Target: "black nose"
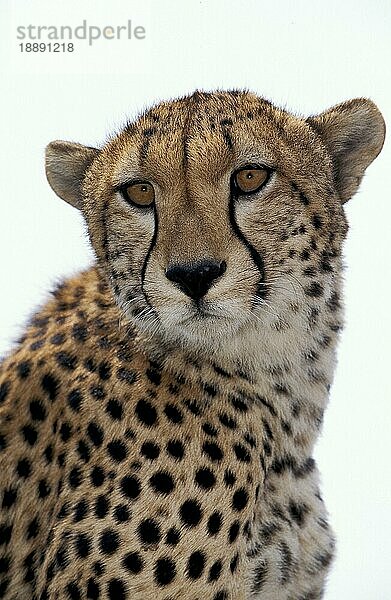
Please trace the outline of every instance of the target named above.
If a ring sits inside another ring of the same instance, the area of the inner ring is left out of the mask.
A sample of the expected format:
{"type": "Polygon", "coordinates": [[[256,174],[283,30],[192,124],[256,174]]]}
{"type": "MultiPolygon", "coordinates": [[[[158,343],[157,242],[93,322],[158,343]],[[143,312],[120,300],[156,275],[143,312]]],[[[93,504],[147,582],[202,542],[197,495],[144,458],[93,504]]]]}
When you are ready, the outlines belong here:
{"type": "Polygon", "coordinates": [[[210,288],[215,280],[223,274],[226,270],[226,265],[225,261],[219,262],[212,260],[204,260],[196,263],[185,263],[172,265],[166,271],[166,277],[180,288],[182,292],[195,300],[202,298],[210,288]]]}

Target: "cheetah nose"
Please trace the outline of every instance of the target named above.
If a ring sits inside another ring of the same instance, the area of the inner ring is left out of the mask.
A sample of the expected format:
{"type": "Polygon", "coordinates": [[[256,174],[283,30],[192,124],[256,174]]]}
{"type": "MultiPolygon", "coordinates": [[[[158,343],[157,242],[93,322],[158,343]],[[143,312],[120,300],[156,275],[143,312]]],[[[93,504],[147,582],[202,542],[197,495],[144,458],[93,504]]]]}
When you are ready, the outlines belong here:
{"type": "Polygon", "coordinates": [[[226,261],[218,262],[214,260],[207,259],[194,263],[189,263],[175,264],[167,268],[165,274],[168,279],[177,285],[180,290],[192,299],[197,300],[204,297],[216,279],[222,275],[226,270],[226,261]]]}

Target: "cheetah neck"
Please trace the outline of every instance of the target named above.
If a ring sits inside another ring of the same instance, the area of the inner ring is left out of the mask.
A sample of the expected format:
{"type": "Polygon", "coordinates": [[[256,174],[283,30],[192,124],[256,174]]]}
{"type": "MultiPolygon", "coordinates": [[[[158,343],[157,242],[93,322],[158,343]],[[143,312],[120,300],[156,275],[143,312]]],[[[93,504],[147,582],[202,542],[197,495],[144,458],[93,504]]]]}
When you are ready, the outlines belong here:
{"type": "Polygon", "coordinates": [[[188,386],[189,391],[202,388],[205,402],[212,402],[217,393],[224,396],[237,395],[264,406],[265,411],[277,416],[282,429],[275,436],[276,441],[275,456],[293,456],[298,461],[303,461],[311,455],[321,426],[335,367],[337,340],[342,321],[342,310],[334,286],[327,297],[312,305],[304,298],[279,309],[278,319],[271,318],[267,326],[256,325],[243,331],[232,340],[217,341],[214,348],[207,346],[208,352],[201,352],[168,344],[162,339],[159,344],[149,344],[147,352],[150,358],[172,373],[175,379],[188,386]]]}

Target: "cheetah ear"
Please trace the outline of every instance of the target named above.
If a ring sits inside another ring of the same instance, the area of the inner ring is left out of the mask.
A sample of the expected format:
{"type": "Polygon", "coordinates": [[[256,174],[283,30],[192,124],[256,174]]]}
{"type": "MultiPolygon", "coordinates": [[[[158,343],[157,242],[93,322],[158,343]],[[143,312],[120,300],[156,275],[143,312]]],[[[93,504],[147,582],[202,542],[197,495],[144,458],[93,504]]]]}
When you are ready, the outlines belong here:
{"type": "Polygon", "coordinates": [[[88,147],[75,143],[63,141],[53,141],[46,147],[45,158],[45,164],[47,180],[55,193],[61,198],[76,208],[81,209],[83,200],[82,189],[82,183],[86,172],[99,152],[96,148],[88,147]]]}
{"type": "Polygon", "coordinates": [[[374,103],[368,99],[358,98],[337,105],[317,116],[309,117],[307,122],[321,137],[332,158],[336,188],[339,193],[342,202],[349,200],[357,190],[364,174],[365,170],[381,151],[385,136],[385,122],[380,112],[374,103]]]}

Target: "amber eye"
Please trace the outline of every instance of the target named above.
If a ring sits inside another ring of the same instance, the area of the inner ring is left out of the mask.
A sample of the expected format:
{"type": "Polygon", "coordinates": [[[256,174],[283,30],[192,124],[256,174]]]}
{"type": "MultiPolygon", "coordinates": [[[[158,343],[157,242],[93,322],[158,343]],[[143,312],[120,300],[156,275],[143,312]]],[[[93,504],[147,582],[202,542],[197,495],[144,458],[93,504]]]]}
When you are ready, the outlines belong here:
{"type": "Polygon", "coordinates": [[[234,182],[237,189],[240,193],[247,194],[252,193],[258,190],[267,180],[269,176],[269,170],[263,167],[254,167],[250,166],[242,169],[236,172],[234,176],[234,182]]]}
{"type": "Polygon", "coordinates": [[[122,188],[122,192],[126,200],[130,201],[138,206],[143,207],[147,207],[152,205],[154,201],[155,197],[155,193],[152,184],[145,182],[134,182],[133,184],[127,185],[122,188]]]}

